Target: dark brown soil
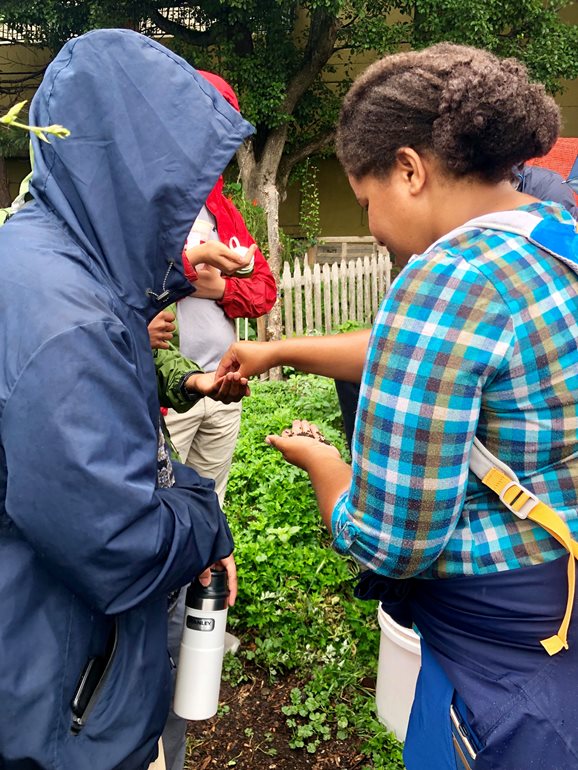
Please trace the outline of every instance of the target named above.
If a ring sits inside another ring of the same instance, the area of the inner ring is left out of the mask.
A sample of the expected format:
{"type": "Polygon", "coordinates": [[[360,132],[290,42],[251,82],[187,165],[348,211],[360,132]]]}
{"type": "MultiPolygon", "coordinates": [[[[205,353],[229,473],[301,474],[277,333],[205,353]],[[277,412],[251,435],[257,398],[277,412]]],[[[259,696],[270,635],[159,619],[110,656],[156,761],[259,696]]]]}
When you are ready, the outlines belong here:
{"type": "Polygon", "coordinates": [[[353,741],[328,741],[321,744],[316,753],[310,754],[304,749],[289,749],[290,733],[285,724],[285,717],[280,708],[290,702],[291,689],[298,684],[289,678],[270,684],[256,671],[252,681],[233,687],[223,681],[221,692],[221,706],[218,715],[204,722],[189,723],[188,750],[186,770],[277,770],[358,770],[368,764],[353,741]]]}

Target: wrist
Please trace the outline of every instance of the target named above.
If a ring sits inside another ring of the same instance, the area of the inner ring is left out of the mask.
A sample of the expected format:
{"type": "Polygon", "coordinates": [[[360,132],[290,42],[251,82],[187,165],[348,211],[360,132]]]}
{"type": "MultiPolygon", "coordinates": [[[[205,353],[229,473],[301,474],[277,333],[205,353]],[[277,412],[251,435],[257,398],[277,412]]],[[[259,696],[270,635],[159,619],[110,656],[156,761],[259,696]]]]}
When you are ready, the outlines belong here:
{"type": "Polygon", "coordinates": [[[189,392],[197,392],[196,383],[199,376],[202,372],[195,372],[188,375],[184,381],[184,388],[189,392]]]}
{"type": "Polygon", "coordinates": [[[179,390],[186,401],[197,401],[202,395],[196,387],[196,379],[203,373],[199,370],[188,372],[183,376],[179,385],[179,390]]]}
{"type": "Polygon", "coordinates": [[[312,443],[303,457],[302,467],[310,476],[315,474],[318,469],[326,469],[332,461],[336,461],[337,465],[341,465],[343,461],[337,449],[332,445],[318,442],[312,443]]]}
{"type": "Polygon", "coordinates": [[[275,340],[266,342],[267,348],[267,352],[269,356],[269,368],[278,367],[287,364],[286,358],[283,355],[283,341],[275,340]]]}
{"type": "Polygon", "coordinates": [[[193,268],[205,262],[208,255],[207,252],[207,244],[204,242],[193,246],[185,245],[184,253],[189,263],[193,268]]]}
{"type": "Polygon", "coordinates": [[[224,297],[227,285],[227,281],[223,276],[219,275],[215,280],[214,299],[217,301],[221,301],[224,297]]]}

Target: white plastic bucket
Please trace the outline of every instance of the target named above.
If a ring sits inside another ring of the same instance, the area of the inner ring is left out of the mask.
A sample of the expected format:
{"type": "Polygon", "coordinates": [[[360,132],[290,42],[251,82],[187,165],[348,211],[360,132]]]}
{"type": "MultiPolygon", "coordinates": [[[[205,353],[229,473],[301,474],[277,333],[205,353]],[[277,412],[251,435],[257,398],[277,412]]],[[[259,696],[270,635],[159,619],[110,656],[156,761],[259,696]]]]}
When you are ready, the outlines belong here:
{"type": "Polygon", "coordinates": [[[376,690],[376,702],[378,718],[401,741],[405,740],[409,718],[414,696],[417,678],[420,669],[421,659],[419,636],[412,630],[399,625],[379,606],[378,611],[378,620],[381,631],[376,690]]]}

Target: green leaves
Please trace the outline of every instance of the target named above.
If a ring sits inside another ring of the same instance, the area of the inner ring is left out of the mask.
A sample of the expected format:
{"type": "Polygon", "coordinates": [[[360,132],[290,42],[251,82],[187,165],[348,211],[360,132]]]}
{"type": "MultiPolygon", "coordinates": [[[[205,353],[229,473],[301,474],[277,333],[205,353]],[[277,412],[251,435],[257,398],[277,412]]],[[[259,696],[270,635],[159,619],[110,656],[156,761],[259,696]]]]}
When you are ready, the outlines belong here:
{"type": "Polygon", "coordinates": [[[27,102],[26,100],[18,103],[11,108],[4,116],[0,117],[0,123],[9,127],[22,129],[31,132],[47,143],[51,143],[45,134],[53,135],[62,139],[70,136],[70,131],[59,124],[55,124],[45,127],[40,127],[28,125],[18,121],[18,117],[27,102]]]}
{"type": "Polygon", "coordinates": [[[294,688],[291,694],[291,704],[282,708],[283,713],[290,717],[300,717],[300,719],[291,718],[287,720],[287,725],[293,729],[293,736],[289,744],[291,748],[305,748],[310,753],[315,753],[321,741],[325,741],[331,739],[331,731],[327,723],[327,716],[325,710],[327,705],[324,698],[303,694],[300,689],[294,688]]]}
{"type": "MultiPolygon", "coordinates": [[[[372,735],[367,724],[374,728],[386,749],[372,758],[372,770],[403,770],[399,746],[375,720],[373,694],[359,684],[376,673],[379,641],[375,602],[357,602],[352,596],[358,568],[330,549],[330,537],[321,524],[314,494],[305,473],[285,462],[280,454],[264,443],[265,435],[282,431],[296,416],[319,423],[323,433],[345,453],[340,414],[333,380],[301,374],[281,382],[251,382],[252,396],[244,404],[241,429],[227,489],[226,511],[235,540],[235,554],[239,575],[239,598],[229,615],[229,623],[244,641],[234,663],[225,661],[226,674],[231,682],[244,682],[243,661],[263,667],[272,679],[291,672],[302,683],[292,691],[290,702],[283,707],[290,733],[290,747],[315,754],[327,739],[347,740],[372,735]]],[[[367,750],[368,761],[374,752],[371,746],[367,750]]]]}
{"type": "Polygon", "coordinates": [[[575,78],[578,74],[578,30],[575,25],[565,23],[558,11],[570,3],[557,2],[553,3],[540,0],[415,0],[413,11],[407,9],[413,19],[411,46],[421,48],[436,42],[447,41],[487,48],[500,56],[513,56],[524,61],[535,79],[543,83],[552,94],[561,91],[560,78],[575,78]]]}
{"type": "Polygon", "coordinates": [[[300,186],[301,192],[299,214],[299,225],[305,239],[305,246],[308,247],[316,244],[321,233],[320,210],[320,203],[317,176],[318,178],[318,168],[308,157],[296,172],[295,177],[300,180],[300,186]]]}
{"type": "Polygon", "coordinates": [[[0,122],[9,125],[13,123],[27,102],[25,100],[15,104],[1,119],[0,117],[0,122]]]}

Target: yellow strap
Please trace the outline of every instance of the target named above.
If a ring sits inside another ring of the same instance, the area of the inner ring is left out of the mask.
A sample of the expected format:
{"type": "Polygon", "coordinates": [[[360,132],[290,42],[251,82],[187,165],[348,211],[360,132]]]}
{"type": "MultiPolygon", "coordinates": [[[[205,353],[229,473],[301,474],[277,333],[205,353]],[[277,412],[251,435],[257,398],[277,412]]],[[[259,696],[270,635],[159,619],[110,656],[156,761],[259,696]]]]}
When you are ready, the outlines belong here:
{"type": "MultiPolygon", "coordinates": [[[[557,634],[540,642],[549,655],[554,655],[562,649],[568,649],[567,635],[573,608],[575,589],[575,559],[578,559],[578,543],[574,540],[566,523],[554,510],[542,502],[538,500],[528,513],[527,517],[542,527],[553,537],[566,548],[569,553],[568,568],[568,596],[565,614],[557,634]]],[[[484,477],[482,481],[502,498],[504,502],[518,512],[522,511],[523,507],[535,499],[518,484],[514,482],[499,469],[494,466],[484,477]]]]}

